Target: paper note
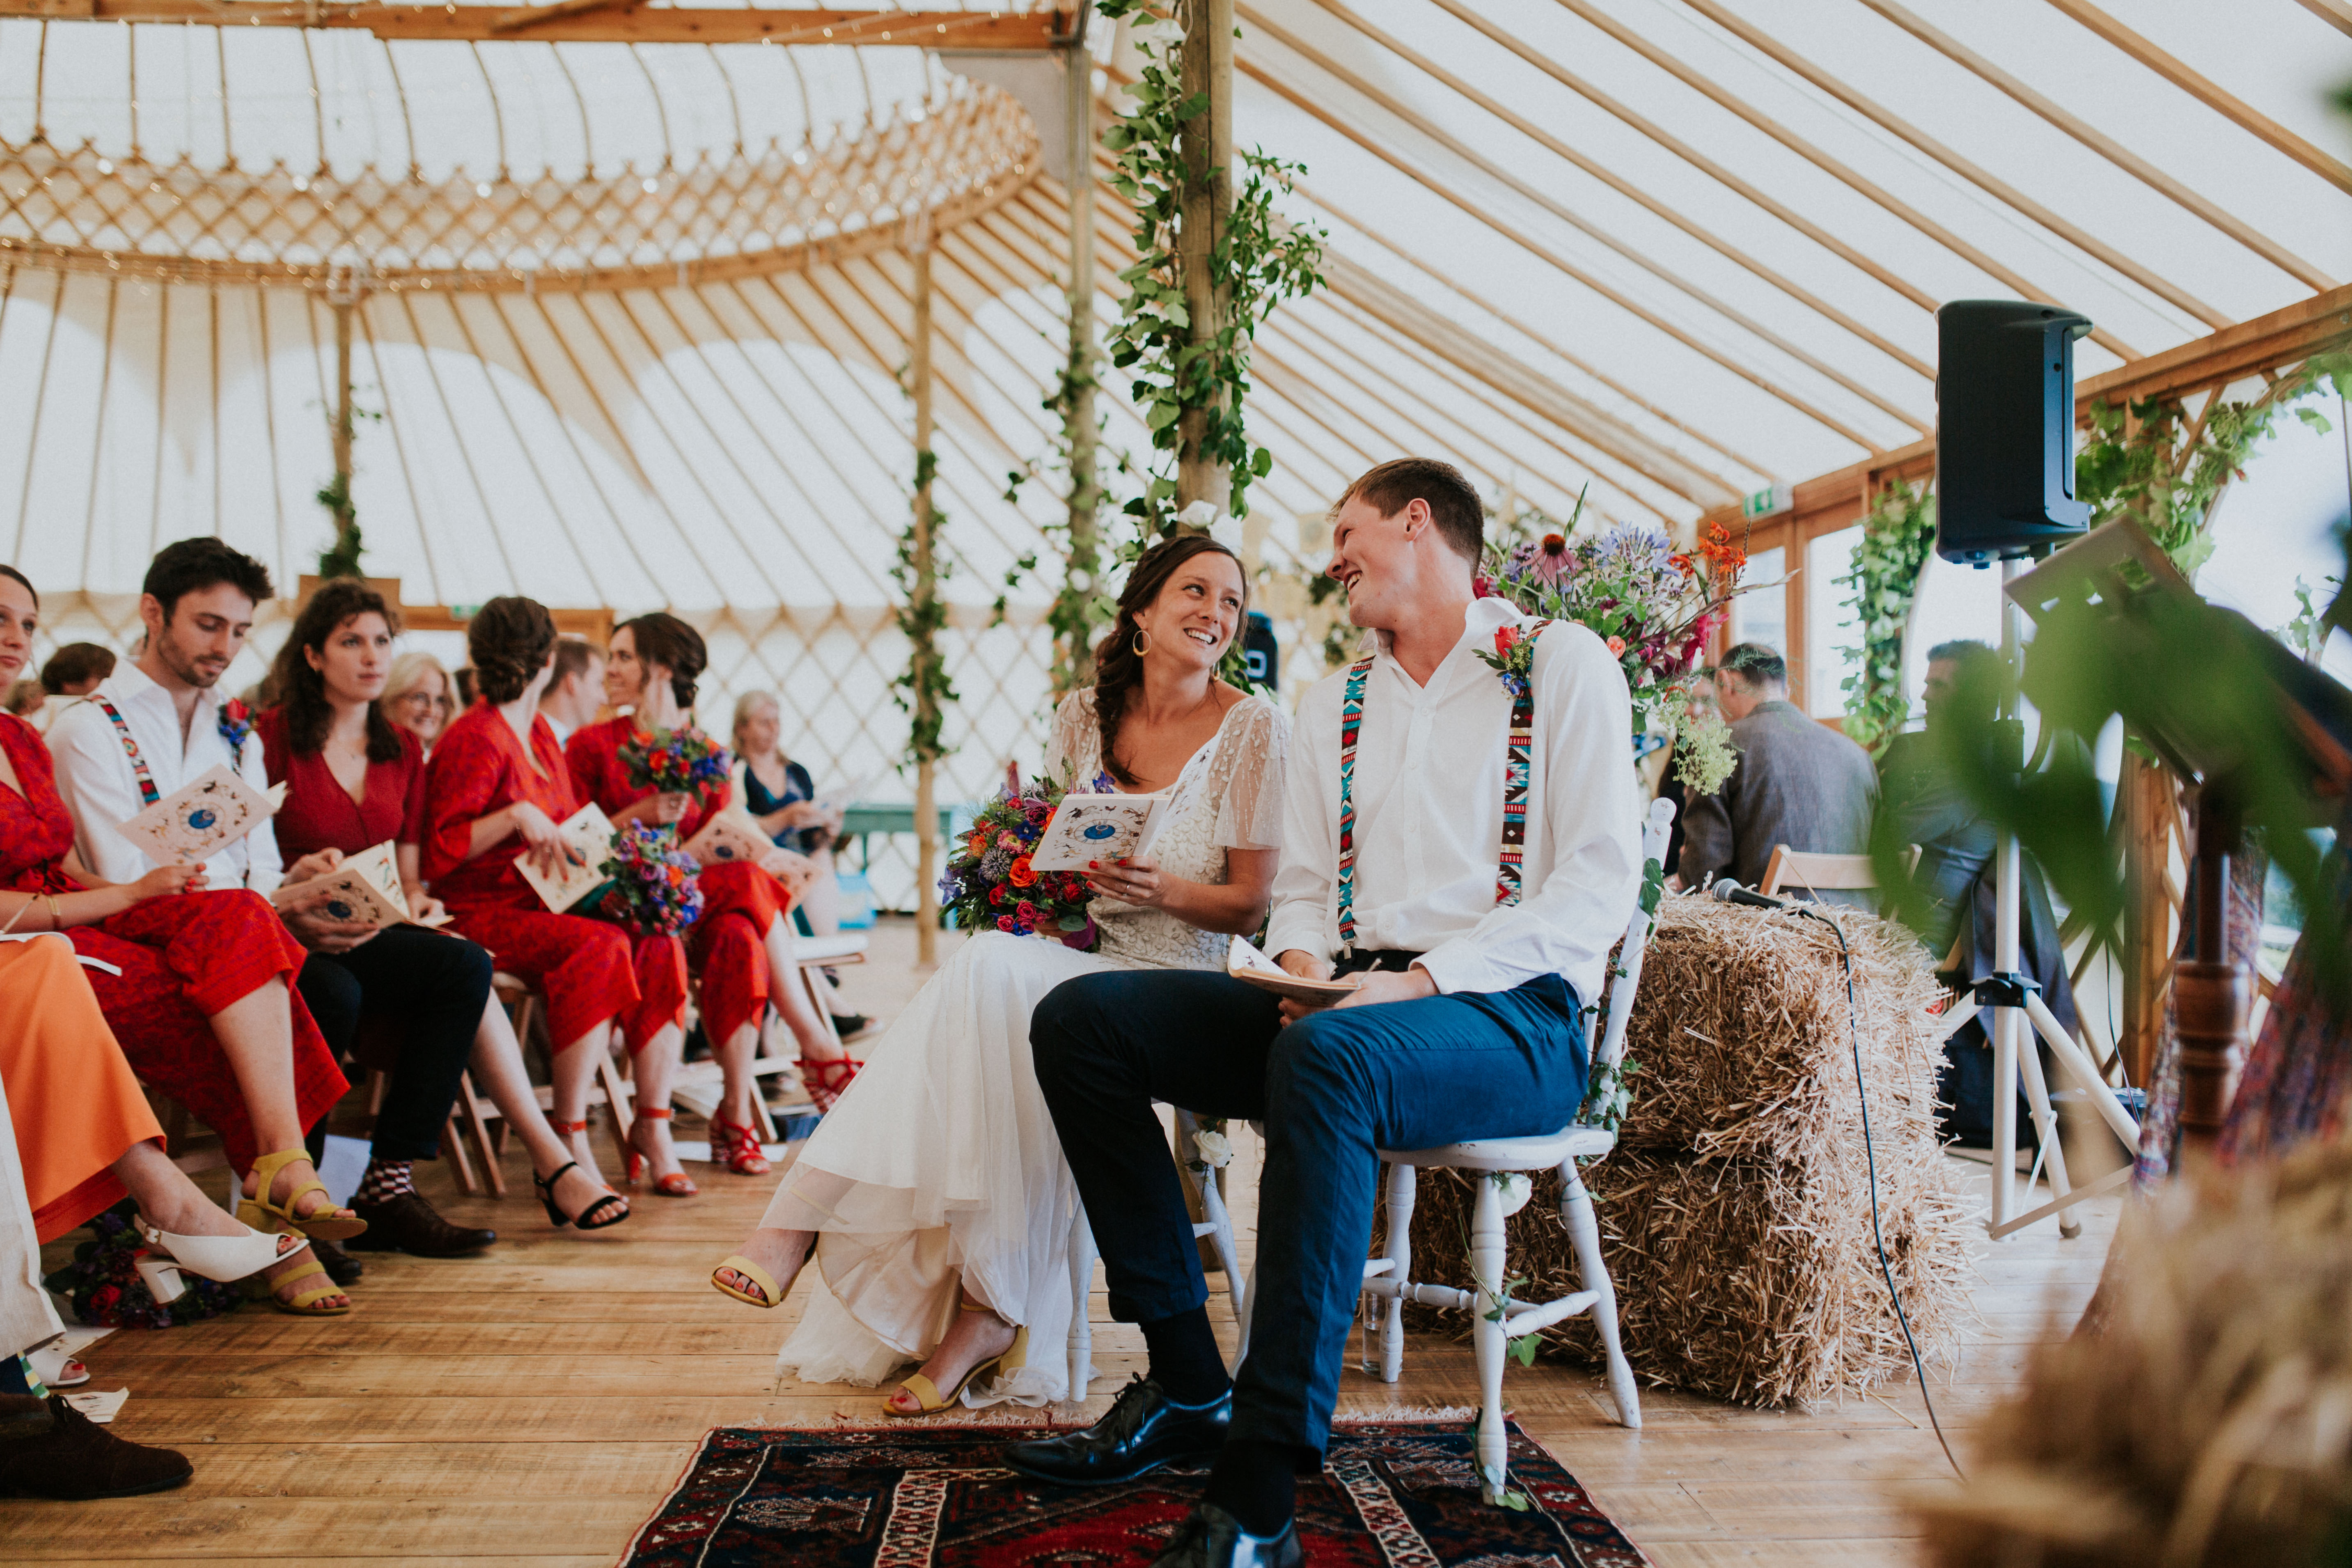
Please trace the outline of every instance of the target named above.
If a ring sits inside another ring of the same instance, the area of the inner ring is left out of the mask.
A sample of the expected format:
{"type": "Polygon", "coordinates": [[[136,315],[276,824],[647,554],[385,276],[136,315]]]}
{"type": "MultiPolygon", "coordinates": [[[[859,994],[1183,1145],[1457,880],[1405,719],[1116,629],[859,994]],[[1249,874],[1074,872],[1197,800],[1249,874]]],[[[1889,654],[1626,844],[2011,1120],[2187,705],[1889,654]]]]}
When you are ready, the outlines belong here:
{"type": "Polygon", "coordinates": [[[1148,855],[1154,843],[1170,798],[1166,795],[1071,794],[1065,795],[1031,857],[1033,868],[1048,871],[1084,870],[1090,862],[1107,862],[1148,855]]]}
{"type": "Polygon", "coordinates": [[[548,908],[560,913],[571,909],[591,892],[608,881],[600,866],[611,854],[616,830],[599,807],[591,801],[559,826],[561,838],[578,855],[580,864],[562,863],[553,878],[543,872],[527,852],[514,862],[523,879],[540,894],[548,908]]]}
{"type": "Polygon", "coordinates": [[[333,870],[301,882],[282,884],[270,896],[278,908],[316,908],[334,920],[378,928],[400,922],[433,927],[447,923],[446,913],[421,921],[411,913],[400,878],[395,843],[389,840],[341,860],[333,870]]]}
{"type": "Polygon", "coordinates": [[[94,1424],[102,1425],[110,1423],[128,1399],[130,1391],[125,1388],[110,1392],[77,1391],[61,1393],[59,1397],[94,1424]]]}
{"type": "Polygon", "coordinates": [[[1326,1003],[1357,990],[1360,984],[1355,978],[1317,981],[1290,973],[1244,937],[1234,936],[1228,946],[1228,973],[1231,977],[1290,999],[1326,1003]]]}
{"type": "Polygon", "coordinates": [[[683,847],[704,868],[721,863],[742,862],[759,865],[774,847],[753,822],[726,810],[716,814],[683,847]]]}
{"type": "Polygon", "coordinates": [[[215,765],[190,783],[118,826],[117,830],[158,864],[202,864],[275,814],[273,800],[252,788],[224,765],[215,765]]]}

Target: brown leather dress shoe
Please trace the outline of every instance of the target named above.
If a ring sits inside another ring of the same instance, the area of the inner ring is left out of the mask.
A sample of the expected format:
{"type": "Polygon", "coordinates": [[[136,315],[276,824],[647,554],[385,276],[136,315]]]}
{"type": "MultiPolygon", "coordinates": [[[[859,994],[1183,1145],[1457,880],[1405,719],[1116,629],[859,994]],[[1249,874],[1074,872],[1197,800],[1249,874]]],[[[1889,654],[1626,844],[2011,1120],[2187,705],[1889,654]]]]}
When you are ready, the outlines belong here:
{"type": "Polygon", "coordinates": [[[190,1462],[177,1451],[139,1445],[110,1434],[55,1394],[44,1401],[28,1394],[0,1395],[0,1497],[23,1497],[66,1500],[89,1500],[155,1492],[185,1484],[194,1472],[190,1462]]]}
{"type": "Polygon", "coordinates": [[[368,1230],[347,1244],[357,1249],[396,1250],[425,1258],[457,1258],[483,1250],[497,1240],[494,1229],[457,1226],[441,1216],[422,1194],[411,1191],[382,1202],[352,1201],[352,1208],[368,1223],[368,1230]]]}

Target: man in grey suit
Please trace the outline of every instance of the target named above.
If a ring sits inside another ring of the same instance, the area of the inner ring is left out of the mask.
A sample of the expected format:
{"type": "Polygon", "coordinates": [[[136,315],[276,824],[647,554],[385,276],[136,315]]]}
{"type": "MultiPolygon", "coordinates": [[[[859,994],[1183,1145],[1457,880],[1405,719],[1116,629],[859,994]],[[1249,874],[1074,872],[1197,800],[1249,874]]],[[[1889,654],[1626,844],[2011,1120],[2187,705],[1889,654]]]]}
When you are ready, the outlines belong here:
{"type": "Polygon", "coordinates": [[[1802,852],[1867,854],[1879,784],[1868,754],[1841,732],[1815,721],[1787,700],[1786,666],[1780,653],[1762,644],[1743,643],[1728,649],[1713,675],[1717,696],[1739,756],[1733,773],[1717,794],[1691,800],[1679,871],[1683,886],[1697,890],[1727,875],[1752,888],[1759,884],[1777,844],[1802,852]]]}

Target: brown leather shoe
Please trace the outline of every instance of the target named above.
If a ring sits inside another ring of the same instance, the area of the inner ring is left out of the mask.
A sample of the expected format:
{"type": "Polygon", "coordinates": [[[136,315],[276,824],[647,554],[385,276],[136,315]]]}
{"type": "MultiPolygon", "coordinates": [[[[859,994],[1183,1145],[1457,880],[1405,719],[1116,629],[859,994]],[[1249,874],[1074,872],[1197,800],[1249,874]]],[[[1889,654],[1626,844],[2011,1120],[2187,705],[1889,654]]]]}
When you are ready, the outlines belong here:
{"type": "Polygon", "coordinates": [[[184,1484],[194,1473],[190,1462],[177,1451],[135,1444],[109,1433],[55,1394],[44,1401],[28,1394],[0,1395],[0,1496],[84,1500],[131,1496],[163,1490],[184,1484]]]}
{"type": "Polygon", "coordinates": [[[368,1222],[368,1230],[347,1244],[355,1248],[402,1251],[414,1256],[441,1258],[461,1257],[485,1249],[497,1240],[494,1229],[456,1226],[440,1215],[422,1194],[411,1191],[380,1203],[354,1199],[352,1210],[368,1222]]]}

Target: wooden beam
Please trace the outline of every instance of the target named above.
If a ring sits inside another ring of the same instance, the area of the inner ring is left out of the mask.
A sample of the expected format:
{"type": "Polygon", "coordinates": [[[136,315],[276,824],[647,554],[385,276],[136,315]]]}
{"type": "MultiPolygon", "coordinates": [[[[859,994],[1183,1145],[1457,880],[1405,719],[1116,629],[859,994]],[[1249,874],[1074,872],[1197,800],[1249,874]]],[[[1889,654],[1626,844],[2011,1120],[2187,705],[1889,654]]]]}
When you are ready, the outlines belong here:
{"type": "Polygon", "coordinates": [[[969,51],[1044,52],[1060,46],[1062,16],[1050,10],[1003,13],[949,11],[616,8],[563,10],[562,5],[530,8],[481,5],[314,4],[308,0],[0,0],[0,17],[362,30],[384,39],[494,40],[723,43],[907,45],[969,51]]]}
{"type": "Polygon", "coordinates": [[[2305,8],[2348,36],[2352,36],[2352,5],[2347,5],[2345,0],[2299,0],[2305,8]]]}
{"type": "Polygon", "coordinates": [[[2315,290],[2331,289],[2338,281],[2177,180],[2022,80],[1893,0],[1860,0],[1864,5],[2096,153],[2315,290]]]}
{"type": "MultiPolygon", "coordinates": [[[[2266,315],[2116,368],[2077,384],[2076,418],[2083,419],[2093,403],[2104,399],[2112,405],[2158,396],[2178,396],[2304,362],[2315,354],[2352,345],[2352,285],[2344,285],[2266,315]]],[[[1795,485],[1791,514],[1801,532],[1810,518],[1850,506],[1866,504],[1870,491],[1879,483],[1897,479],[1918,481],[1934,474],[1936,447],[1932,437],[1795,485]]],[[[1711,510],[1700,521],[1738,526],[1741,514],[1736,506],[1711,510]]]]}
{"type": "Polygon", "coordinates": [[[2049,0],[2050,4],[2147,68],[2344,191],[2352,194],[2352,168],[2231,94],[2087,0],[2049,0]]]}

